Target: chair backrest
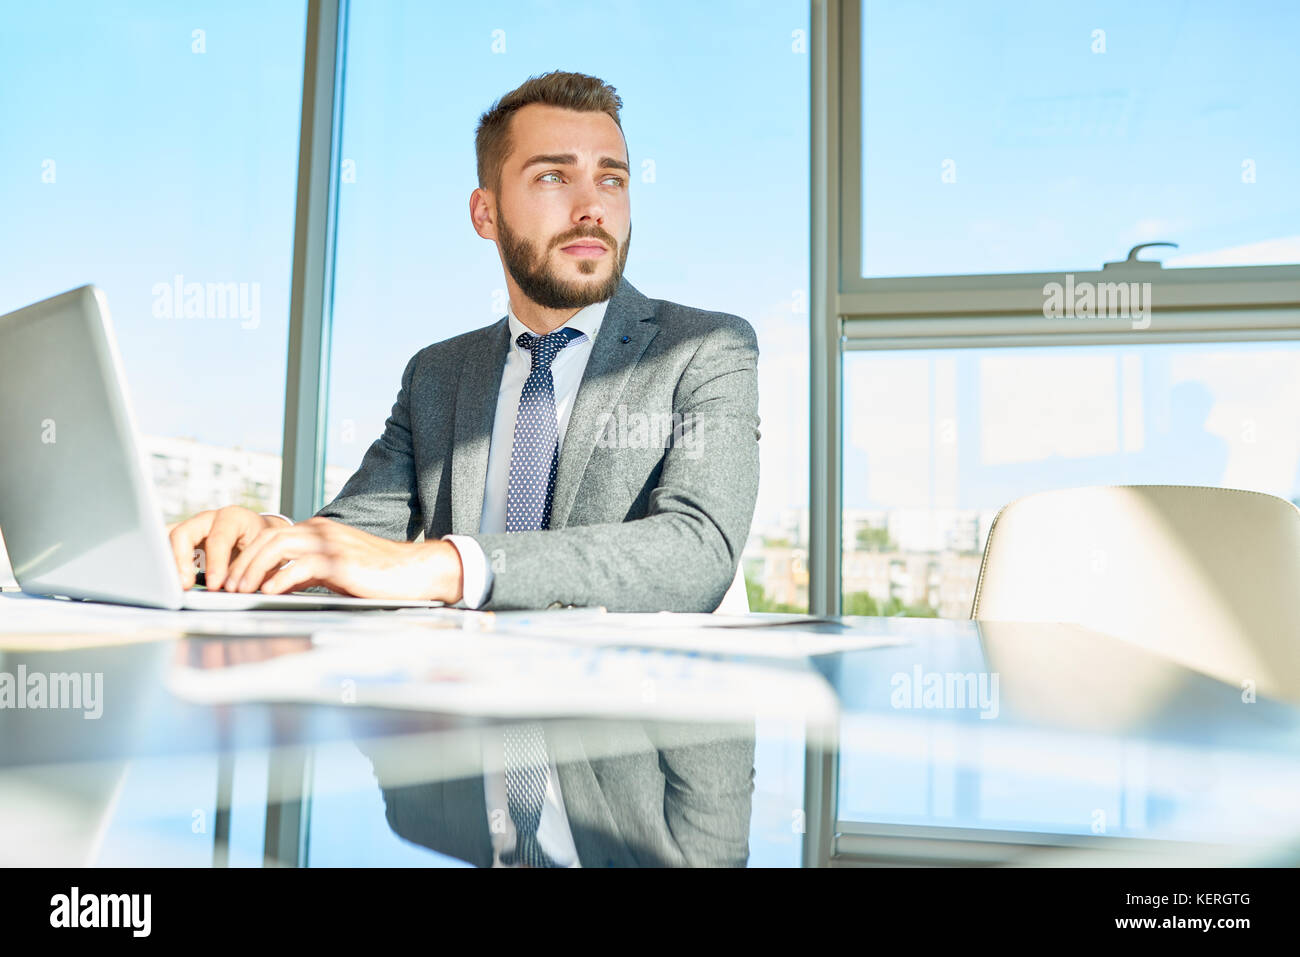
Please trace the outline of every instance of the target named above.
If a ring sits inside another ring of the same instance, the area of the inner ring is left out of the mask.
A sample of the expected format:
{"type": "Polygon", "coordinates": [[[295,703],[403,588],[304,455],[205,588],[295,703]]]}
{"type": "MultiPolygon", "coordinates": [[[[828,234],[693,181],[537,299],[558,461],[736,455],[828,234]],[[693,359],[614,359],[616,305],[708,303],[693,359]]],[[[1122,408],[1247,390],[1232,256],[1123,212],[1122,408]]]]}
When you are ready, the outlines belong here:
{"type": "Polygon", "coordinates": [[[1231,683],[1276,697],[1300,701],[1300,512],[1292,502],[1264,493],[1190,486],[1119,486],[1066,489],[1030,495],[1002,508],[989,533],[971,613],[976,620],[1072,623],[1119,637],[1231,683]]]}
{"type": "Polygon", "coordinates": [[[713,613],[732,614],[748,614],[750,609],[743,569],[743,562],[739,562],[732,582],[719,605],[713,613]]]}

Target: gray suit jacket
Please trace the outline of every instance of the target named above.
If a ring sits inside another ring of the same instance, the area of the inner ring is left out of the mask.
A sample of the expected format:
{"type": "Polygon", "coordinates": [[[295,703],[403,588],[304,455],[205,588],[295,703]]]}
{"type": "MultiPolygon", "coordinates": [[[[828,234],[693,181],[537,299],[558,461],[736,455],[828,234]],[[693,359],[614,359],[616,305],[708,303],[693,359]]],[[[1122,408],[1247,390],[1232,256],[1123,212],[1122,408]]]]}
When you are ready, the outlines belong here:
{"type": "Polygon", "coordinates": [[[435,539],[449,533],[470,534],[481,544],[493,570],[494,582],[484,608],[497,610],[602,605],[611,611],[713,612],[732,583],[752,520],[759,480],[756,335],[744,318],[646,298],[623,277],[608,305],[575,400],[560,453],[549,530],[496,534],[479,534],[492,428],[509,340],[508,320],[425,347],[409,361],[386,428],[334,501],[316,513],[392,540],[435,539]]]}

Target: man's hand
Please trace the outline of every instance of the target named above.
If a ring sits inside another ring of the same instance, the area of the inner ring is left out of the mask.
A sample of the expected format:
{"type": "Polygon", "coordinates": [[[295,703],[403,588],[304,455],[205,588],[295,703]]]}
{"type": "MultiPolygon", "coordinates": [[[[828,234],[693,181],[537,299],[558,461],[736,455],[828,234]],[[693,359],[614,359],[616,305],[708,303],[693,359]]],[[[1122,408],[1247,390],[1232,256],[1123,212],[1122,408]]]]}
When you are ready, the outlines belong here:
{"type": "Polygon", "coordinates": [[[279,594],[319,585],[356,597],[438,600],[453,604],[462,598],[463,574],[458,551],[449,542],[394,542],[329,519],[314,518],[290,527],[271,519],[274,526],[261,528],[243,547],[218,586],[209,578],[209,588],[223,587],[229,591],[279,594]]]}
{"type": "Polygon", "coordinates": [[[194,586],[198,569],[205,571],[206,588],[217,589],[222,585],[229,564],[261,531],[274,527],[288,527],[280,519],[264,517],[246,508],[231,506],[216,510],[203,511],[187,519],[168,526],[169,536],[182,586],[186,590],[194,586]],[[196,564],[196,550],[203,547],[205,556],[204,567],[200,569],[196,564]]]}

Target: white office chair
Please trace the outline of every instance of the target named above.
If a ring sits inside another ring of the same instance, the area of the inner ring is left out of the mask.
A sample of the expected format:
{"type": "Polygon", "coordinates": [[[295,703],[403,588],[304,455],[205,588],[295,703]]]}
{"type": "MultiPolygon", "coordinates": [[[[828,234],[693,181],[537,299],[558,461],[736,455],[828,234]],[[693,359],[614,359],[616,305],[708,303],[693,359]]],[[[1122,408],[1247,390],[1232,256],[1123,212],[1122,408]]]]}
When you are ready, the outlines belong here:
{"type": "Polygon", "coordinates": [[[719,605],[713,612],[720,614],[748,614],[750,610],[743,568],[743,560],[738,564],[735,576],[719,605]]]}
{"type": "Polygon", "coordinates": [[[1066,489],[1031,495],[1003,507],[990,530],[971,612],[972,619],[1071,623],[1119,637],[1243,688],[1250,682],[1260,694],[1300,701],[1300,511],[1289,501],[1263,493],[1189,486],[1120,486],[1066,489]]]}

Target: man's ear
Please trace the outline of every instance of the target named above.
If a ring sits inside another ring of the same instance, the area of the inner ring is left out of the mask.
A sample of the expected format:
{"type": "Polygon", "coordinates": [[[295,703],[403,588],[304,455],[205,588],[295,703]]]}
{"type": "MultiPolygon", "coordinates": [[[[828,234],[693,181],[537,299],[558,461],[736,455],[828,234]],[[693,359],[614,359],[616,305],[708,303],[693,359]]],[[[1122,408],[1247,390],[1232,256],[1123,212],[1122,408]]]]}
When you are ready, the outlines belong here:
{"type": "Polygon", "coordinates": [[[470,206],[471,222],[475,230],[482,238],[495,241],[497,237],[495,210],[496,210],[495,199],[489,190],[482,187],[476,187],[470,195],[470,206]]]}

